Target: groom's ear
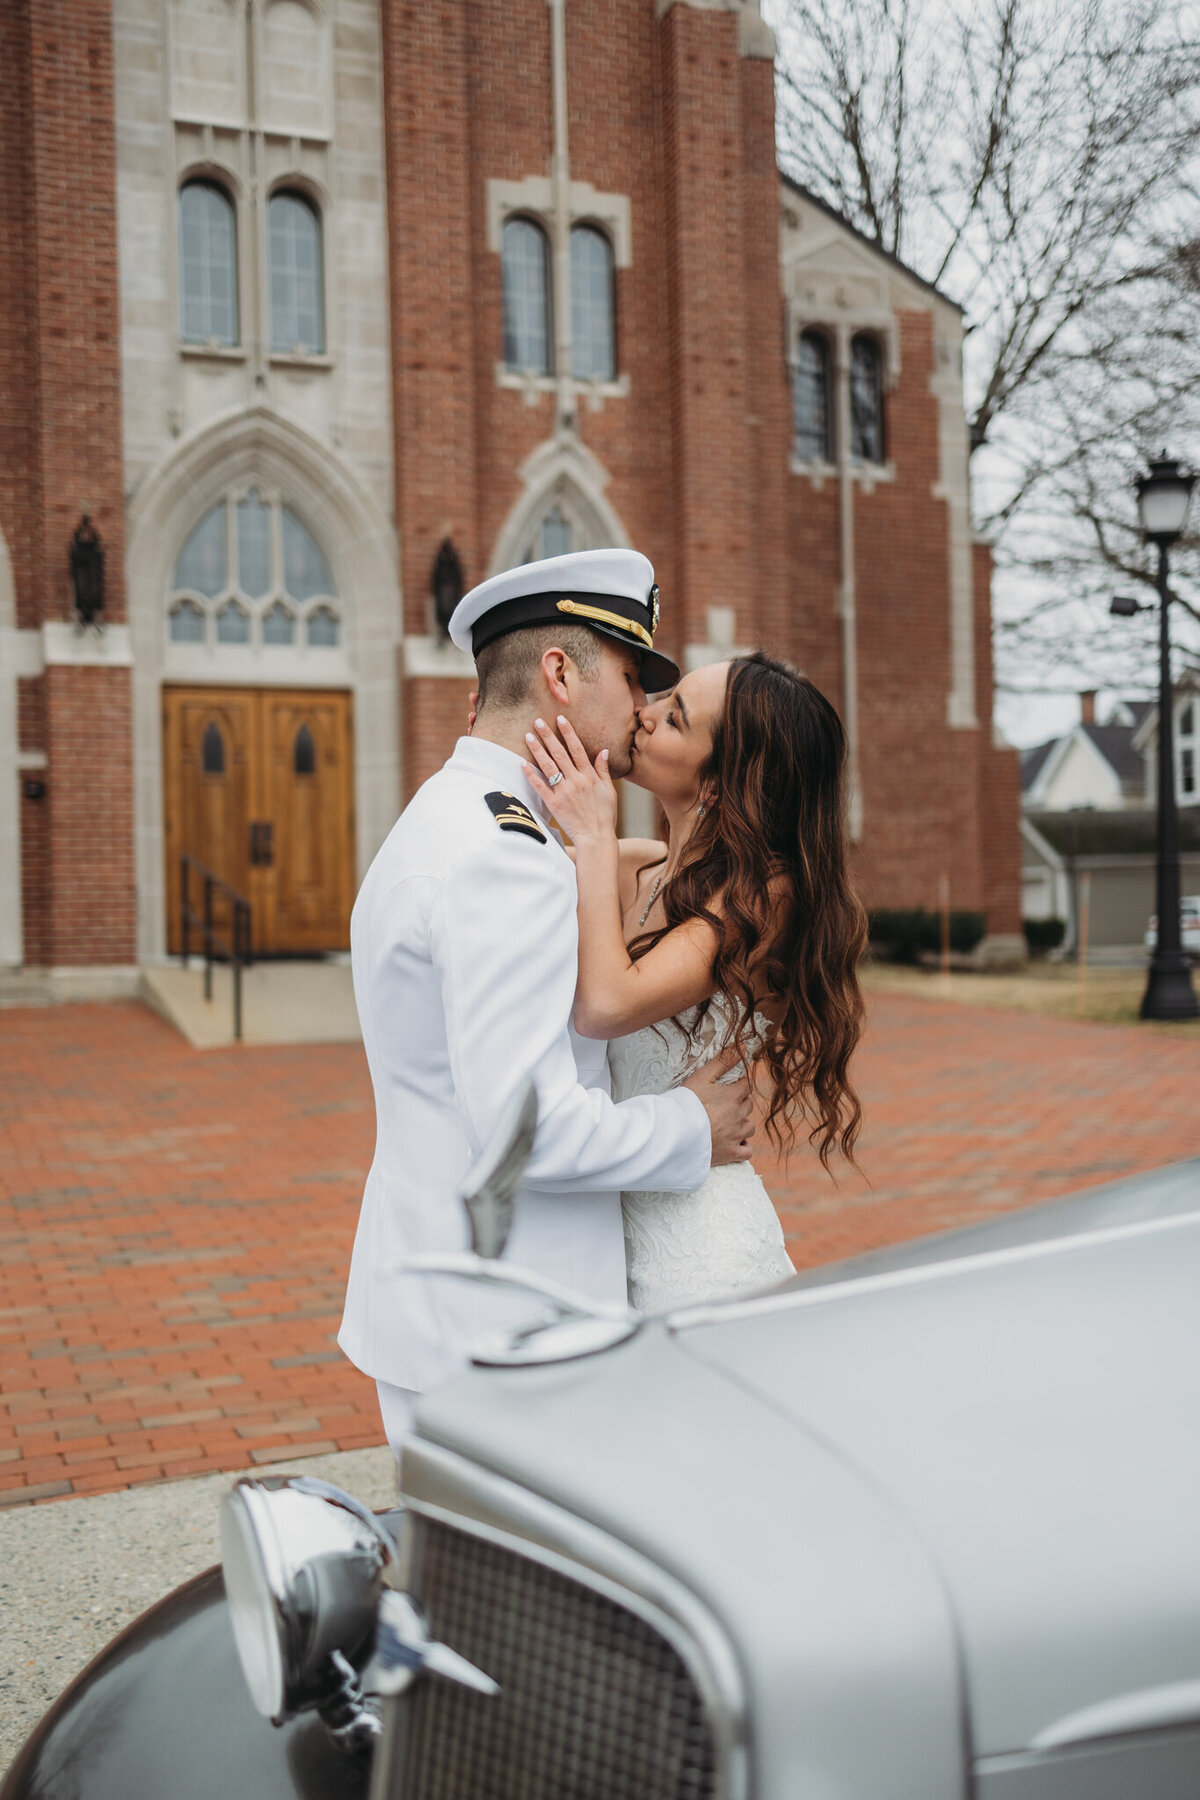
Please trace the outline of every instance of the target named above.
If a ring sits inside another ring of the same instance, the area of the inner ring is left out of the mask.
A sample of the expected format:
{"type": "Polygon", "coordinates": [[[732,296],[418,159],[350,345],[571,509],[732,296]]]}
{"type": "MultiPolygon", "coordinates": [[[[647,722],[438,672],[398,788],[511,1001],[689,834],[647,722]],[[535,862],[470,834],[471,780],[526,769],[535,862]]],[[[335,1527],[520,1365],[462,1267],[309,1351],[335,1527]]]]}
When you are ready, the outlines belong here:
{"type": "Polygon", "coordinates": [[[568,653],[560,647],[551,646],[543,651],[540,664],[543,677],[552,698],[559,705],[567,704],[571,698],[567,682],[567,674],[574,666],[568,653]]]}

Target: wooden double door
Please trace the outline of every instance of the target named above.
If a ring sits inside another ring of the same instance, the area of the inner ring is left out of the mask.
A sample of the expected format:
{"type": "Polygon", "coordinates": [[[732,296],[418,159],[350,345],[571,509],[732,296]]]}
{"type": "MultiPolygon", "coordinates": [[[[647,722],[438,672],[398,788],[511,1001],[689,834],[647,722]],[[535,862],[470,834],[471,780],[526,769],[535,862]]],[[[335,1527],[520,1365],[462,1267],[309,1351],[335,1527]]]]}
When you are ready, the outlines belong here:
{"type": "MultiPolygon", "coordinates": [[[[354,888],[353,728],[351,695],[341,692],[268,689],[170,687],[163,694],[166,873],[169,950],[181,950],[181,853],[188,853],[250,901],[255,955],[299,954],[347,949],[354,888]]],[[[201,885],[194,872],[190,878],[191,904],[199,910],[201,885]]],[[[223,903],[217,910],[223,930],[227,914],[223,903]]]]}

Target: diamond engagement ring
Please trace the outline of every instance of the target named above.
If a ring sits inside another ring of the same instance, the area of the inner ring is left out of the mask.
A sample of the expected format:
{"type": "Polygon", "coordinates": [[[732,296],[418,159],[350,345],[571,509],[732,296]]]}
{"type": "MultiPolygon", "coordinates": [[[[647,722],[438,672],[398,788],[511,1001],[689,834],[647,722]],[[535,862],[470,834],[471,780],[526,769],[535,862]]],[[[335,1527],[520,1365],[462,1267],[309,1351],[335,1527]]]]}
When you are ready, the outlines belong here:
{"type": "Polygon", "coordinates": [[[553,788],[563,779],[563,775],[561,771],[556,771],[545,779],[547,787],[553,788]]]}

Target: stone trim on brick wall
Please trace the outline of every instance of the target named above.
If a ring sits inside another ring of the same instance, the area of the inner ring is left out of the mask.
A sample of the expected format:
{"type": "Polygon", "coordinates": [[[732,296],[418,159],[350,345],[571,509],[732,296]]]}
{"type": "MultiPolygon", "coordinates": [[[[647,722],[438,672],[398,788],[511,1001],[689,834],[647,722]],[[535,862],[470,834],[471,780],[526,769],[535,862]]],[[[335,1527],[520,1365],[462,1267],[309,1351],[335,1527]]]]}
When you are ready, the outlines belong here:
{"type": "Polygon", "coordinates": [[[591,540],[591,546],[629,547],[629,538],[622,521],[604,494],[610,479],[601,461],[570,431],[561,431],[538,446],[523,462],[517,472],[523,489],[508,513],[493,548],[487,573],[494,574],[523,561],[525,542],[544,513],[560,498],[576,517],[582,536],[591,540]]]}
{"type": "MultiPolygon", "coordinates": [[[[486,183],[487,232],[488,248],[496,254],[501,253],[503,225],[506,219],[516,214],[530,215],[539,219],[549,232],[552,227],[554,200],[552,180],[544,176],[529,176],[519,181],[489,179],[486,183]]],[[[610,236],[616,268],[629,268],[633,261],[631,205],[628,195],[600,192],[585,182],[572,180],[568,187],[571,222],[589,221],[600,224],[610,236]]]]}
{"type": "Polygon", "coordinates": [[[61,621],[46,621],[41,630],[43,666],[133,667],[133,660],[131,635],[129,625],[101,625],[87,628],[61,621]]]}
{"type": "Polygon", "coordinates": [[[744,58],[759,59],[773,62],[777,52],[777,43],[773,30],[761,16],[758,0],[656,0],[656,17],[661,19],[676,5],[686,5],[696,10],[736,12],[739,16],[739,53],[744,58]]]}
{"type": "MultiPolygon", "coordinates": [[[[946,697],[946,722],[953,729],[976,729],[974,611],[967,430],[961,390],[962,319],[959,310],[874,251],[817,205],[786,184],[781,186],[781,260],[787,307],[789,362],[804,328],[822,328],[834,343],[840,383],[851,336],[869,330],[883,342],[885,389],[893,393],[900,379],[901,311],[931,313],[934,321],[934,367],[929,386],[938,403],[938,476],[931,493],[947,507],[949,546],[948,562],[950,682],[946,697]]],[[[835,473],[829,465],[803,464],[792,458],[792,472],[822,484],[835,473]]],[[[896,479],[895,467],[886,464],[884,471],[851,471],[854,480],[896,479]]]]}
{"type": "Polygon", "coordinates": [[[419,635],[405,635],[402,646],[404,679],[429,678],[439,680],[449,679],[474,681],[476,677],[474,660],[468,653],[459,649],[447,638],[435,634],[419,635]]]}

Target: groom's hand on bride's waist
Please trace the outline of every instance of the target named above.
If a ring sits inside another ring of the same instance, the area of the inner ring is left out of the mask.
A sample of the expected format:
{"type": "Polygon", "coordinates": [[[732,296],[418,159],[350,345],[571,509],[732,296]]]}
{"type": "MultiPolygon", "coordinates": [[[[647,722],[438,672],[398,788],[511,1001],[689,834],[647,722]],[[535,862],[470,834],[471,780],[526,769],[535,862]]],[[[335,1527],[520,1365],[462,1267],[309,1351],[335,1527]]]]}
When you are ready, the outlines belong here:
{"type": "Polygon", "coordinates": [[[743,1067],[737,1079],[728,1079],[729,1071],[740,1063],[736,1048],[731,1047],[690,1076],[683,1085],[695,1092],[708,1113],[712,1138],[711,1162],[713,1167],[749,1160],[754,1132],[753,1104],[749,1080],[743,1067]]]}

